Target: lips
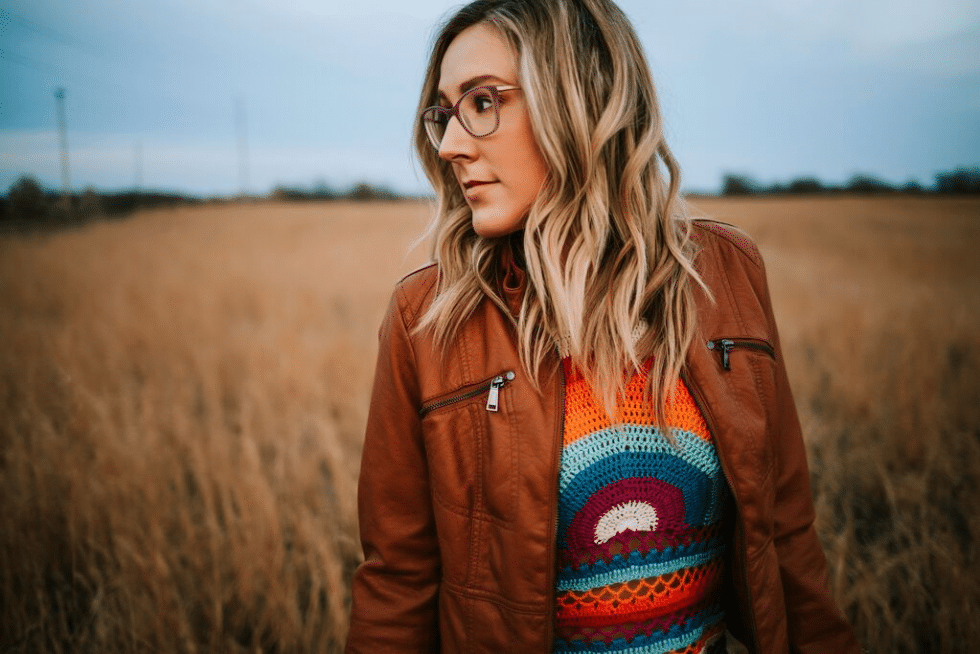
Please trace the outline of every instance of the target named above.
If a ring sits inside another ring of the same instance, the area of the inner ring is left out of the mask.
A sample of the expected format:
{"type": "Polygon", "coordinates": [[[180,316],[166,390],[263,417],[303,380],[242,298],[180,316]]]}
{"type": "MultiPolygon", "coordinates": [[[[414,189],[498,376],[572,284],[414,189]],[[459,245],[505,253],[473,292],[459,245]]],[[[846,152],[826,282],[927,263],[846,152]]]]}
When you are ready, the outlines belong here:
{"type": "Polygon", "coordinates": [[[463,186],[467,190],[476,186],[488,184],[493,183],[489,181],[470,180],[470,181],[463,182],[463,186]]]}

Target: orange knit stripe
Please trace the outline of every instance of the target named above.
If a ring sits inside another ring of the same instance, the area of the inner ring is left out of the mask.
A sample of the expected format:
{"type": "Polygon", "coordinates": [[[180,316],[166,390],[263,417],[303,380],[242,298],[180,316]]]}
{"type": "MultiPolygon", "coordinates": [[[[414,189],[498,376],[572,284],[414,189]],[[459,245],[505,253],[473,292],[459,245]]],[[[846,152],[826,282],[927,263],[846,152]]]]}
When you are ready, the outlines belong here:
{"type": "Polygon", "coordinates": [[[662,576],[611,585],[586,591],[565,591],[557,595],[557,620],[563,624],[595,627],[641,621],[667,615],[695,604],[720,582],[721,564],[716,560],[705,565],[688,568],[662,576]]]}
{"type": "MultiPolygon", "coordinates": [[[[563,363],[566,377],[565,390],[566,401],[564,443],[565,447],[589,434],[611,427],[611,422],[604,409],[580,371],[566,359],[563,363]]],[[[641,369],[634,373],[627,384],[619,409],[619,422],[639,426],[655,426],[655,418],[648,401],[644,400],[644,391],[652,361],[648,359],[641,369]]],[[[678,380],[673,401],[666,404],[666,421],[669,426],[690,432],[705,440],[711,440],[706,423],[693,398],[682,381],[678,380]]]]}

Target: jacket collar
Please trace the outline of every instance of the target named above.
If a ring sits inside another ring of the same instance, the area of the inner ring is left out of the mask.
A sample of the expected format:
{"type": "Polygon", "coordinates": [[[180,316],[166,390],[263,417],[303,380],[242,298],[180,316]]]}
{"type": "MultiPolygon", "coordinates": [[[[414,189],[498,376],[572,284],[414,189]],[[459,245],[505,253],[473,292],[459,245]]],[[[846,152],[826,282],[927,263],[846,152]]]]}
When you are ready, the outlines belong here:
{"type": "Polygon", "coordinates": [[[503,249],[501,261],[503,273],[501,288],[504,299],[511,313],[515,317],[519,315],[526,287],[526,271],[522,268],[520,260],[524,257],[515,249],[520,247],[519,240],[512,238],[508,246],[503,249]]]}

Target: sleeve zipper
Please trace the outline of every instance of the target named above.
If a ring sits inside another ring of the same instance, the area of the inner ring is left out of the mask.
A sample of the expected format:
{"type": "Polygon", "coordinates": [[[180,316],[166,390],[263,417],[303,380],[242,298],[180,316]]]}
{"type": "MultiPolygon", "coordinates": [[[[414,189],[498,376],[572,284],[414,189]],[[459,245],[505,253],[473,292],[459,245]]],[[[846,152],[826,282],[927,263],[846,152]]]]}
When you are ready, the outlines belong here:
{"type": "Polygon", "coordinates": [[[511,371],[506,371],[472,389],[440,400],[433,401],[423,405],[419,411],[419,415],[423,416],[432,411],[462,401],[476,397],[488,391],[486,410],[490,412],[497,412],[499,408],[499,397],[500,389],[515,378],[515,373],[511,371]]]}
{"type": "Polygon", "coordinates": [[[775,359],[775,349],[767,342],[760,339],[737,338],[737,339],[727,338],[708,340],[706,344],[708,349],[715,350],[719,352],[722,364],[725,370],[730,370],[730,354],[732,350],[738,347],[744,347],[763,351],[771,357],[775,359]]]}

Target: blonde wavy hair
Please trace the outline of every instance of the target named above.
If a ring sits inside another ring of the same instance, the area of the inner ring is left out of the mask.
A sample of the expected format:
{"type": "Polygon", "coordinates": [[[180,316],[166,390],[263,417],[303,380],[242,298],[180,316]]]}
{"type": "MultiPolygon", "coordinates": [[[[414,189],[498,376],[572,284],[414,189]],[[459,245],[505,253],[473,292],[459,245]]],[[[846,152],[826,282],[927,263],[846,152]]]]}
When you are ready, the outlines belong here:
{"type": "Polygon", "coordinates": [[[443,350],[480,302],[488,298],[510,315],[501,291],[502,258],[506,249],[515,247],[526,268],[527,289],[515,324],[522,364],[531,381],[537,379],[542,365],[556,347],[580,368],[615,423],[616,398],[626,383],[624,372],[637,370],[648,355],[654,356],[647,388],[662,427],[664,402],[671,398],[696,328],[693,283],[703,284],[692,264],[695,249],[679,190],[680,170],[664,140],[655,87],[638,38],[625,14],[610,0],[476,0],[449,18],[436,35],[420,98],[419,112],[437,103],[440,64],[451,41],[465,29],[482,21],[496,27],[512,48],[535,136],[549,172],[520,234],[488,239],[475,234],[468,205],[449,163],[437,156],[420,122],[415,125],[414,143],[418,158],[437,195],[436,215],[426,235],[433,238],[433,258],[440,265],[437,295],[417,328],[430,329],[443,350]],[[645,321],[647,329],[638,341],[633,334],[645,321]]]}

